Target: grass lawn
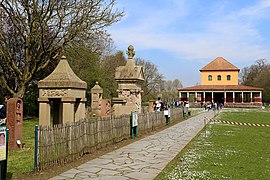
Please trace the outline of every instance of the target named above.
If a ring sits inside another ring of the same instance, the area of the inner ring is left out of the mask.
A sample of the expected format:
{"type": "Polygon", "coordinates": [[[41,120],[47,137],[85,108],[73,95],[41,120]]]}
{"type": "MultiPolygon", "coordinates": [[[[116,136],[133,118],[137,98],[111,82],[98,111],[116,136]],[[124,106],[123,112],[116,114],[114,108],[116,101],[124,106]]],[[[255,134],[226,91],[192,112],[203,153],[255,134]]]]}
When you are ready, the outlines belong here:
{"type": "MultiPolygon", "coordinates": [[[[177,156],[155,179],[269,179],[270,175],[270,127],[254,127],[234,125],[229,125],[217,123],[210,123],[194,140],[190,142],[186,148],[181,152],[177,156]]],[[[270,124],[270,112],[242,111],[240,112],[235,111],[231,112],[223,112],[218,115],[216,119],[229,121],[253,123],[270,124]]]]}
{"type": "Polygon", "coordinates": [[[25,146],[21,149],[17,150],[9,151],[8,156],[8,177],[15,177],[23,173],[30,172],[32,172],[34,167],[34,149],[35,125],[38,125],[38,118],[34,118],[36,119],[23,120],[23,133],[22,142],[25,146]]]}

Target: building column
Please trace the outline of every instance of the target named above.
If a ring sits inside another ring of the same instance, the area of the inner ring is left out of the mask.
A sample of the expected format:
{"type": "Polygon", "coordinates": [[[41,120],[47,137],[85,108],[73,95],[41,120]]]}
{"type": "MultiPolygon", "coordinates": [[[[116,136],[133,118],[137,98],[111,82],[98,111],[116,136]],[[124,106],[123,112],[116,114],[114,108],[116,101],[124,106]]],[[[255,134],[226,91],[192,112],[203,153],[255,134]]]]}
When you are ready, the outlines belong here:
{"type": "Polygon", "coordinates": [[[50,126],[50,111],[51,111],[49,99],[47,98],[38,98],[39,104],[39,125],[44,126],[50,126]]]}
{"type": "Polygon", "coordinates": [[[82,98],[79,103],[79,104],[75,113],[75,122],[85,118],[85,110],[86,112],[85,105],[87,100],[86,98],[82,98]]]}
{"type": "Polygon", "coordinates": [[[195,101],[197,104],[197,90],[195,93],[195,101]]]}
{"type": "Polygon", "coordinates": [[[224,92],[224,105],[226,102],[226,92],[224,92]]]}
{"type": "Polygon", "coordinates": [[[212,90],[211,99],[212,103],[214,103],[214,97],[213,92],[212,90]]]}
{"type": "Polygon", "coordinates": [[[252,103],[253,95],[252,91],[251,93],[250,91],[250,103],[252,103]]]}
{"type": "Polygon", "coordinates": [[[205,103],[205,91],[203,91],[203,103],[205,103]]]}
{"type": "Polygon", "coordinates": [[[66,97],[61,99],[63,107],[62,118],[63,118],[62,120],[63,124],[67,123],[74,122],[75,118],[74,110],[75,98],[66,97]]]}
{"type": "Polygon", "coordinates": [[[189,102],[189,92],[187,92],[187,102],[189,102]]]}
{"type": "Polygon", "coordinates": [[[241,100],[243,104],[244,102],[244,95],[242,91],[241,96],[241,100]]]}
{"type": "Polygon", "coordinates": [[[235,92],[233,90],[233,103],[235,103],[235,92]]]}
{"type": "Polygon", "coordinates": [[[182,101],[182,94],[183,93],[179,92],[179,99],[181,103],[182,101]]]}
{"type": "Polygon", "coordinates": [[[262,92],[260,90],[260,103],[262,103],[262,92]]]}

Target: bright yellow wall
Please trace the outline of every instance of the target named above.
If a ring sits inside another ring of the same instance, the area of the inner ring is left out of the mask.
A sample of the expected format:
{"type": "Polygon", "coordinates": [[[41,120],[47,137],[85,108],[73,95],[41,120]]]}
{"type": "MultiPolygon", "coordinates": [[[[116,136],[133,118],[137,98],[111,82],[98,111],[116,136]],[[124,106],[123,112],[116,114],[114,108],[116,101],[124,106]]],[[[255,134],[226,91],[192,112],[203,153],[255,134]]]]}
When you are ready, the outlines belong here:
{"type": "Polygon", "coordinates": [[[205,72],[201,72],[201,85],[238,85],[238,71],[203,71],[205,72]],[[209,81],[208,79],[208,75],[212,75],[212,81],[209,81]],[[227,75],[229,75],[231,76],[231,80],[229,82],[227,79],[227,75]],[[217,76],[220,75],[221,75],[221,79],[219,82],[217,76]]]}

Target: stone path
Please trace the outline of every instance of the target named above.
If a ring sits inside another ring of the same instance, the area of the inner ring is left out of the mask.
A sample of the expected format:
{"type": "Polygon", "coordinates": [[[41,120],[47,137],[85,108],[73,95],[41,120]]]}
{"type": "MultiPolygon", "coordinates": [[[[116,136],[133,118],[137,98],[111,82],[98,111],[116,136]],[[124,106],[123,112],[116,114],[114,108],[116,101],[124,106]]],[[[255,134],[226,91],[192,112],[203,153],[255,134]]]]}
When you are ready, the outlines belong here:
{"type": "Polygon", "coordinates": [[[204,117],[210,119],[214,117],[214,111],[208,111],[210,112],[205,112],[198,115],[164,130],[152,135],[135,142],[119,149],[99,157],[77,167],[69,170],[55,177],[51,178],[51,180],[68,179],[86,179],[107,180],[115,179],[119,180],[136,179],[152,179],[158,175],[163,169],[197,134],[204,126],[204,117]]]}

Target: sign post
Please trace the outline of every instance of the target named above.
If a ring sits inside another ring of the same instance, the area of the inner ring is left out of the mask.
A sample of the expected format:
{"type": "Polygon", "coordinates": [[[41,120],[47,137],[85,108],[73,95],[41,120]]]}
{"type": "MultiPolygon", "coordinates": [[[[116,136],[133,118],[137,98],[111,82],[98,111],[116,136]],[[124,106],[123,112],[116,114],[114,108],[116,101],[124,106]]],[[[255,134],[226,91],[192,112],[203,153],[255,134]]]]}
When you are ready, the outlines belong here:
{"type": "Polygon", "coordinates": [[[170,109],[168,108],[167,107],[164,111],[164,113],[166,121],[166,125],[170,124],[170,109]]]}
{"type": "Polygon", "coordinates": [[[131,137],[133,138],[135,135],[137,138],[138,134],[138,112],[131,112],[130,124],[131,126],[131,137]]]}
{"type": "Polygon", "coordinates": [[[8,128],[7,130],[6,126],[0,126],[0,179],[7,179],[7,166],[8,150],[8,128]]]}
{"type": "Polygon", "coordinates": [[[187,109],[185,105],[183,107],[183,118],[186,119],[187,111],[187,109]]]}

